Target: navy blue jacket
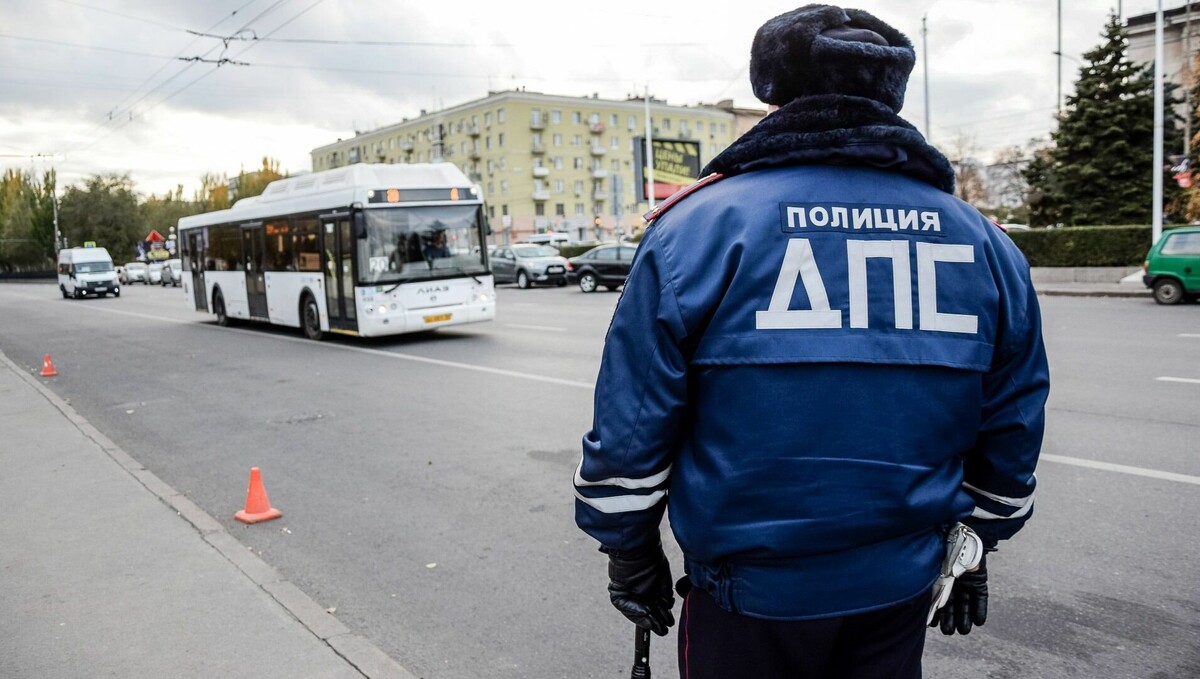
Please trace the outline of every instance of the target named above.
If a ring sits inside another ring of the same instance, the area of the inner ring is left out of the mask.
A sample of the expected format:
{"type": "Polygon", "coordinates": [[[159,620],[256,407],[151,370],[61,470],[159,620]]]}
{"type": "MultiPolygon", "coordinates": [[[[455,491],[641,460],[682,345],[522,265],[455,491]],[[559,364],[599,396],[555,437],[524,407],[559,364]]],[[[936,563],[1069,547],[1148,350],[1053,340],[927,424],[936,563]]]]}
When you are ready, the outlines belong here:
{"type": "Polygon", "coordinates": [[[574,478],[577,524],[608,549],[629,550],[657,539],[664,508],[685,557],[688,576],[728,610],[765,619],[814,619],[884,608],[926,594],[938,573],[943,532],[957,520],[973,526],[990,546],[1014,534],[1031,513],[1049,379],[1038,308],[1026,261],[1007,235],[971,207],[932,185],[903,174],[862,167],[803,165],[753,171],[718,181],[684,198],[655,220],[641,244],[608,333],[596,387],[594,426],[583,439],[583,458],[574,478]]]}

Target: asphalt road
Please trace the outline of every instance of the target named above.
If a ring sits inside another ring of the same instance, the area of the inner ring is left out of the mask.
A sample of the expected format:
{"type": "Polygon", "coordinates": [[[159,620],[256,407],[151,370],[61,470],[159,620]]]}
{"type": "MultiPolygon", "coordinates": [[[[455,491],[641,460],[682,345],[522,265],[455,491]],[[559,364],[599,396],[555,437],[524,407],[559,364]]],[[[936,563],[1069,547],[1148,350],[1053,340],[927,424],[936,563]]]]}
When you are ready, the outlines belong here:
{"type": "MultiPolygon", "coordinates": [[[[134,458],[219,520],[229,531],[351,628],[421,677],[617,677],[629,674],[632,628],[607,604],[604,555],[574,525],[570,481],[592,408],[591,386],[617,293],[500,287],[496,322],[393,339],[304,341],[297,331],[259,326],[219,328],[210,316],[192,311],[180,290],[127,285],[119,299],[62,300],[52,284],[0,284],[0,351],[35,372],[50,352],[60,375],[48,385],[134,458]],[[257,465],[282,520],[245,528],[231,517],[244,501],[246,473],[257,465]]],[[[1026,530],[989,560],[993,597],[990,622],[966,638],[927,638],[926,677],[1200,677],[1200,533],[1194,517],[1200,513],[1200,304],[1163,308],[1146,299],[1043,298],[1043,311],[1054,386],[1035,517],[1026,530]]],[[[654,640],[653,665],[657,676],[676,676],[674,637],[654,640]]]]}

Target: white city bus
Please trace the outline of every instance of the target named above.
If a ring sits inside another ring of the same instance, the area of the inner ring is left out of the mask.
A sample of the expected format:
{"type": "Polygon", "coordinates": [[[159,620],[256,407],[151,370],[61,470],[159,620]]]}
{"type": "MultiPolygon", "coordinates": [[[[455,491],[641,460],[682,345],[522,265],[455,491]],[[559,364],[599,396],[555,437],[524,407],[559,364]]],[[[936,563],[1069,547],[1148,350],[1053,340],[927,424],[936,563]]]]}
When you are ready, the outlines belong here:
{"type": "Polygon", "coordinates": [[[182,218],[177,229],[182,252],[184,290],[198,310],[215,312],[219,323],[226,326],[233,319],[245,319],[301,328],[307,337],[319,340],[328,332],[368,337],[404,333],[493,319],[495,314],[493,279],[487,266],[486,221],[481,193],[455,165],[442,163],[397,165],[359,164],[270,182],[261,196],[239,200],[229,209],[182,218]]]}

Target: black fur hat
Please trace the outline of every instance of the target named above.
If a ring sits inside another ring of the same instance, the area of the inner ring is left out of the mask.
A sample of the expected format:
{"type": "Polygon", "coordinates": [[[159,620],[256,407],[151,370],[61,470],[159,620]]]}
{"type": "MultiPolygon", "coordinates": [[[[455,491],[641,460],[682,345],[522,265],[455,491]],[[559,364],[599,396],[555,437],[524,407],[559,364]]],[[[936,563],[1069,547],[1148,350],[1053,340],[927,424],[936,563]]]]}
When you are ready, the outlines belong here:
{"type": "Polygon", "coordinates": [[[882,103],[897,113],[902,108],[907,80],[915,62],[915,54],[911,42],[900,32],[865,11],[818,4],[811,4],[773,18],[759,28],[752,43],[750,69],[750,77],[755,95],[764,103],[782,106],[799,97],[823,94],[838,94],[869,98],[882,103]]]}

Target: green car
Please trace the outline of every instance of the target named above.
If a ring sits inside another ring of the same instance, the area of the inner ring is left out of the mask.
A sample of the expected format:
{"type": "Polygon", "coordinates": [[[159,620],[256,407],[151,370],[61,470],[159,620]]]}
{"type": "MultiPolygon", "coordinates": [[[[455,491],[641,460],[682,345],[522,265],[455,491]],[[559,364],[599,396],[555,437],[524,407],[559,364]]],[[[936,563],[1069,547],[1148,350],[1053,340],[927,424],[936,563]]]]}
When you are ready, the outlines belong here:
{"type": "Polygon", "coordinates": [[[1200,227],[1181,227],[1166,232],[1150,250],[1143,266],[1143,284],[1152,289],[1155,301],[1161,304],[1175,304],[1189,298],[1200,296],[1200,227]]]}

